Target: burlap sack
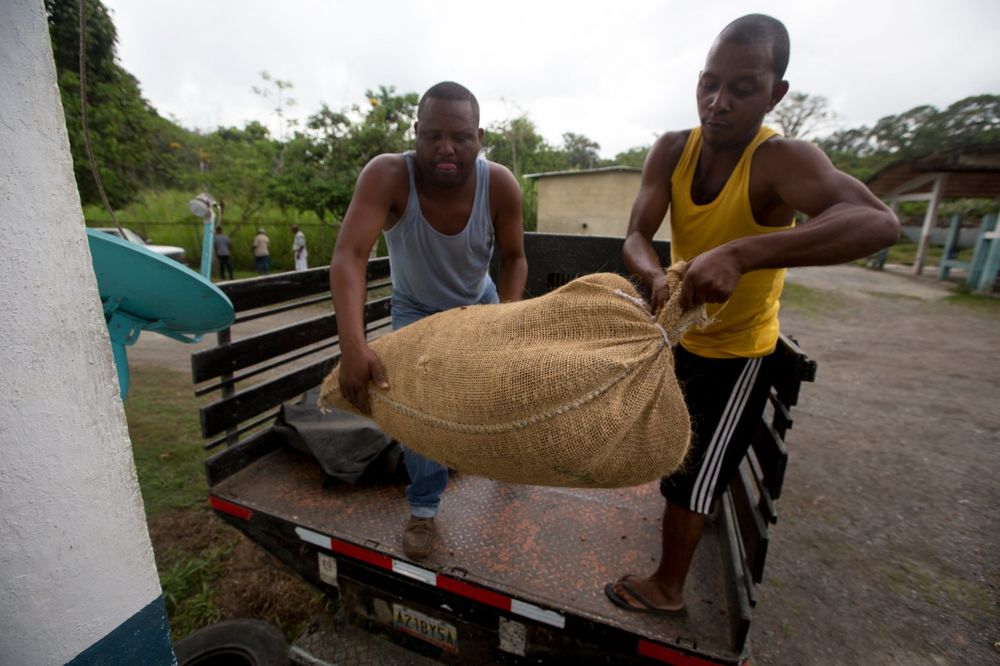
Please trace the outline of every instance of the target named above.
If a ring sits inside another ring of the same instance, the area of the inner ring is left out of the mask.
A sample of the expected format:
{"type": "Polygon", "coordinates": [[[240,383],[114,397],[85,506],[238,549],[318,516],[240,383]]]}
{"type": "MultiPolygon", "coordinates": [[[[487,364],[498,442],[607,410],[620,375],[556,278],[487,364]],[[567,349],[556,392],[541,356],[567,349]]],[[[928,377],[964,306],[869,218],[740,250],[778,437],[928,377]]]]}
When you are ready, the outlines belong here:
{"type": "MultiPolygon", "coordinates": [[[[580,487],[626,487],[650,481],[675,471],[683,462],[690,440],[689,416],[674,373],[672,347],[689,325],[704,321],[704,308],[682,314],[676,300],[684,265],[680,263],[667,272],[673,295],[654,321],[644,300],[626,278],[610,273],[583,276],[546,295],[515,303],[470,306],[433,315],[369,343],[386,368],[390,388],[383,391],[370,384],[372,417],[385,432],[408,447],[451,468],[514,483],[580,487]]],[[[321,386],[320,406],[354,409],[340,394],[336,367],[321,386]]]]}

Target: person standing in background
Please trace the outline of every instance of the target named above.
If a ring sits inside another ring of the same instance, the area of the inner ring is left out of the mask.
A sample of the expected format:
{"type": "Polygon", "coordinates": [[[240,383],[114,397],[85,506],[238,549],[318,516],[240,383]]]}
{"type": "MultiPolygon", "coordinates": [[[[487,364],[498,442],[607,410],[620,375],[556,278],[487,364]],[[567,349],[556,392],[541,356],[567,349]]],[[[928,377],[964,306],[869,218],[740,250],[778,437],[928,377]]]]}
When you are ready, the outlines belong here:
{"type": "Polygon", "coordinates": [[[216,232],[213,241],[214,251],[216,255],[218,262],[220,274],[220,279],[224,280],[227,270],[229,275],[229,279],[234,279],[231,258],[231,242],[229,237],[223,233],[223,227],[220,225],[216,227],[216,232]]]}
{"type": "Polygon", "coordinates": [[[293,251],[294,267],[295,271],[300,271],[307,270],[308,266],[308,254],[306,246],[306,238],[304,233],[299,229],[298,225],[293,224],[291,227],[294,237],[292,251],[293,251]]]}
{"type": "Polygon", "coordinates": [[[252,247],[255,264],[255,268],[258,274],[264,275],[269,273],[269,238],[266,234],[264,228],[259,228],[257,234],[253,240],[252,247]]]}

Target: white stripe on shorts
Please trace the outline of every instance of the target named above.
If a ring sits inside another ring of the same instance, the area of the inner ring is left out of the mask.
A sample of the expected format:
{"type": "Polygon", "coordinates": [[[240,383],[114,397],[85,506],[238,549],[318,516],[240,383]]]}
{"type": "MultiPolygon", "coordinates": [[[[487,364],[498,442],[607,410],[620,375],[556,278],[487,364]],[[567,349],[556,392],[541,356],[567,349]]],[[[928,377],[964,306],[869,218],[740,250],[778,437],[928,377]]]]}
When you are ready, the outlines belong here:
{"type": "Polygon", "coordinates": [[[739,422],[746,404],[752,392],[763,358],[749,359],[735,385],[708,447],[704,454],[703,463],[693,486],[690,510],[701,513],[709,513],[723,460],[734,430],[739,422]]]}

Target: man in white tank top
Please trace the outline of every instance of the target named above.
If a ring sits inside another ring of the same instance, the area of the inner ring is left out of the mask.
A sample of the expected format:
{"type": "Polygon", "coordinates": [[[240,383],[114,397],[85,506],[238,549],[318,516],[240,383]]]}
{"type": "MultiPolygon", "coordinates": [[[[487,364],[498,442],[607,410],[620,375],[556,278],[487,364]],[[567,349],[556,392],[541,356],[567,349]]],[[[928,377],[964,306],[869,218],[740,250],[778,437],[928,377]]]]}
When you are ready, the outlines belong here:
{"type": "MultiPolygon", "coordinates": [[[[376,354],[367,346],[363,318],[367,261],[380,232],[386,235],[393,277],[393,328],[399,328],[420,318],[448,308],[477,303],[520,300],[527,279],[527,263],[524,255],[521,193],[516,178],[504,166],[478,159],[483,131],[479,126],[479,106],[474,96],[464,87],[448,81],[430,87],[419,102],[415,154],[382,154],[371,160],[360,174],[350,206],[344,218],[331,261],[330,280],[341,345],[340,388],[343,395],[363,412],[369,413],[369,382],[375,382],[376,390],[388,388],[390,379],[376,354]],[[487,272],[495,241],[500,253],[500,280],[495,287],[487,272]],[[457,251],[456,246],[468,246],[468,251],[457,251]]],[[[448,476],[447,468],[404,448],[404,459],[412,481],[407,491],[411,514],[404,529],[403,550],[411,559],[422,559],[431,553],[436,530],[435,519],[448,476]]]]}

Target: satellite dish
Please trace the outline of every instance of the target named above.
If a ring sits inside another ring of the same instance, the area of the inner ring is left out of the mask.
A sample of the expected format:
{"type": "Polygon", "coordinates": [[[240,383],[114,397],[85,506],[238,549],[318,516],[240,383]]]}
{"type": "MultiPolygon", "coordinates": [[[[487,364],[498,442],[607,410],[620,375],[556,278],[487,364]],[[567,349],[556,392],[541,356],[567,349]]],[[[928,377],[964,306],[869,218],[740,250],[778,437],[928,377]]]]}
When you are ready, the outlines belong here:
{"type": "Polygon", "coordinates": [[[125,346],[134,344],[142,330],[150,330],[186,343],[198,342],[205,333],[218,331],[229,327],[235,318],[233,305],[225,294],[208,279],[179,263],[143,247],[103,232],[86,229],[100,296],[108,326],[123,399],[127,393],[129,378],[125,346]]]}

